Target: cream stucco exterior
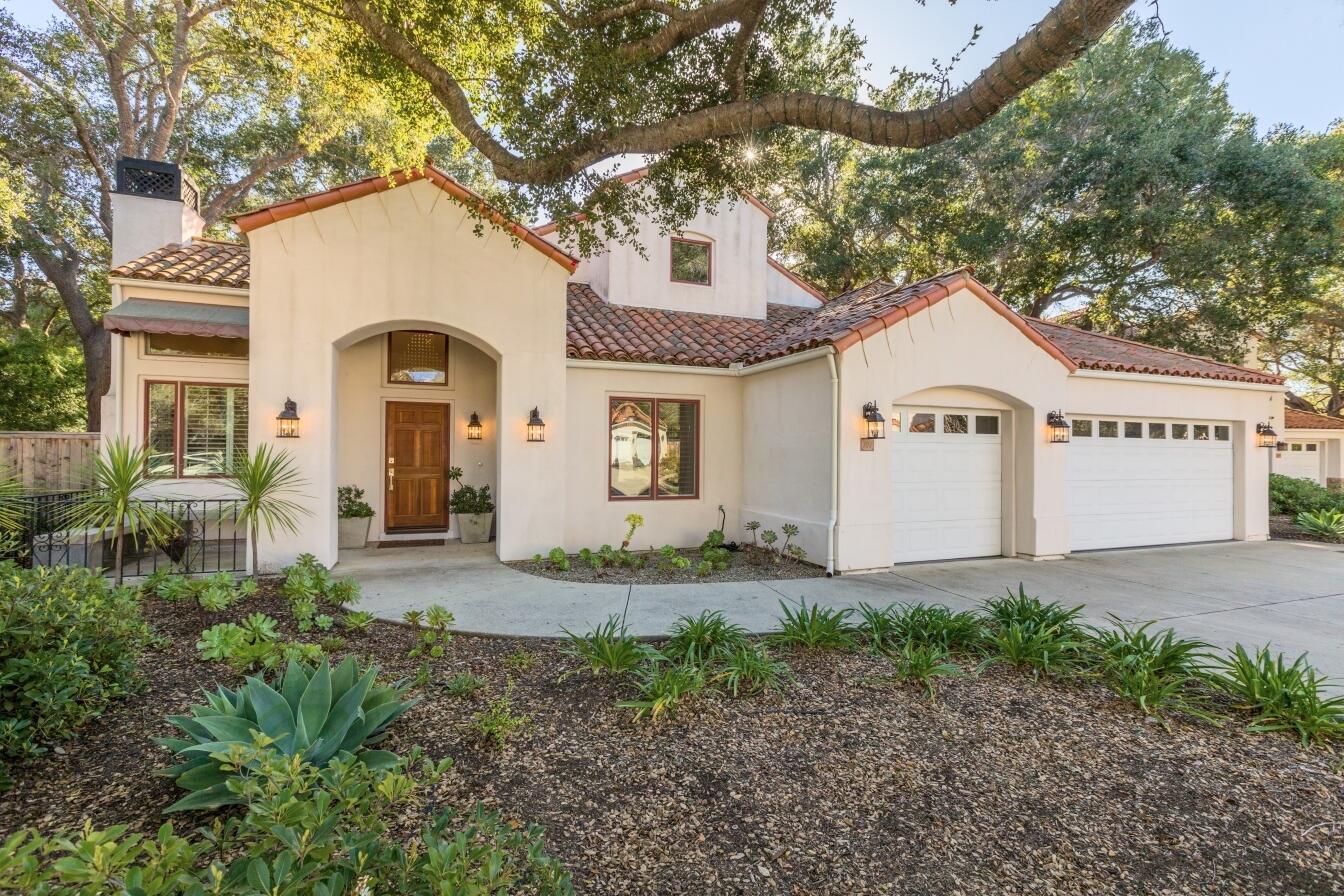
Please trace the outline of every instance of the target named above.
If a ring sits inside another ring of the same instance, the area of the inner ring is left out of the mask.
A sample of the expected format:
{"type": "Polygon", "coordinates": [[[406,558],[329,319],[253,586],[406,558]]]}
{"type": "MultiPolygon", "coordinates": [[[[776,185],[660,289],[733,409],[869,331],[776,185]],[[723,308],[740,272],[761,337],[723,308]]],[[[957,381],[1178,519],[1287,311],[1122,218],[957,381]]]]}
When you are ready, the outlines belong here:
{"type": "MultiPolygon", "coordinates": [[[[140,441],[145,427],[145,382],[156,379],[247,384],[250,444],[268,442],[290,453],[307,482],[301,527],[260,545],[262,569],[276,569],[304,551],[336,563],[335,488],[358,484],[374,508],[373,539],[402,538],[386,528],[382,501],[388,401],[441,402],[451,409],[450,461],[471,485],[490,485],[497,496],[496,551],[503,560],[523,559],[561,545],[568,551],[620,542],[629,512],[645,517],[634,547],[697,545],[723,518],[729,539],[742,539],[748,519],[774,529],[793,522],[809,559],[843,572],[885,569],[892,563],[895,526],[892,472],[894,439],[863,440],[862,407],[874,401],[886,416],[911,405],[985,409],[1001,419],[1002,553],[1011,556],[1054,559],[1071,553],[1066,476],[1071,445],[1048,442],[1047,413],[1210,420],[1232,428],[1234,538],[1252,540],[1267,537],[1269,451],[1255,448],[1255,424],[1283,417],[1281,386],[1078,370],[1000,304],[965,287],[891,324],[864,328],[865,337],[752,365],[714,368],[566,359],[566,283],[581,279],[614,303],[759,318],[787,286],[807,294],[766,262],[765,212],[750,202],[727,203],[686,228],[714,242],[715,286],[695,287],[668,281],[667,235],[640,231],[649,257],[616,244],[575,271],[509,230],[484,227],[441,187],[422,178],[251,228],[249,289],[209,289],[114,278],[113,302],[139,298],[249,306],[250,360],[145,357],[140,334],[114,340],[113,389],[104,403],[110,432],[140,441]],[[609,400],[614,397],[693,399],[699,403],[698,493],[686,499],[612,499],[609,493],[609,400]],[[388,384],[386,333],[410,328],[449,335],[447,382],[441,385],[388,384]],[[300,438],[276,439],[275,416],[289,397],[299,405],[300,438]],[[544,442],[528,442],[524,423],[535,406],[546,422],[544,442]],[[473,411],[482,418],[484,438],[468,442],[465,427],[473,411]]],[[[225,488],[219,479],[156,482],[156,493],[216,496],[225,488]]]]}
{"type": "MultiPolygon", "coordinates": [[[[1323,485],[1344,484],[1344,430],[1325,428],[1285,428],[1280,438],[1282,444],[1290,445],[1295,442],[1306,443],[1315,443],[1319,446],[1315,481],[1323,485]]],[[[1272,472],[1296,475],[1287,465],[1287,452],[1276,449],[1272,456],[1274,461],[1272,472]]]]}

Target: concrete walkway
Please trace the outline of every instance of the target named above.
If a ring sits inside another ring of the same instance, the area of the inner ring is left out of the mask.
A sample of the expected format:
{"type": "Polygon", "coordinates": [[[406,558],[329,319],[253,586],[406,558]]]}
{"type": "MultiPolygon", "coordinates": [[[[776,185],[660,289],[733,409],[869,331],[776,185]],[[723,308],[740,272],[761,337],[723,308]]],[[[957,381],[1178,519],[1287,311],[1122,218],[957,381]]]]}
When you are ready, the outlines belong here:
{"type": "Polygon", "coordinates": [[[1085,605],[1085,618],[1102,623],[1110,613],[1128,621],[1153,619],[1182,633],[1223,646],[1271,644],[1292,656],[1305,651],[1326,674],[1344,678],[1344,548],[1280,540],[1256,543],[1229,543],[1079,554],[1062,561],[1037,562],[997,559],[904,565],[883,573],[767,582],[712,582],[681,585],[594,585],[553,581],[513,570],[494,559],[492,545],[371,549],[343,552],[336,573],[356,577],[364,591],[361,607],[387,619],[399,619],[404,611],[441,603],[453,612],[461,631],[522,636],[559,636],[562,628],[585,632],[612,614],[625,614],[630,631],[642,635],[664,634],[678,616],[719,608],[750,631],[774,630],[781,600],[845,607],[917,600],[965,610],[1020,583],[1043,599],[1085,605]]]}

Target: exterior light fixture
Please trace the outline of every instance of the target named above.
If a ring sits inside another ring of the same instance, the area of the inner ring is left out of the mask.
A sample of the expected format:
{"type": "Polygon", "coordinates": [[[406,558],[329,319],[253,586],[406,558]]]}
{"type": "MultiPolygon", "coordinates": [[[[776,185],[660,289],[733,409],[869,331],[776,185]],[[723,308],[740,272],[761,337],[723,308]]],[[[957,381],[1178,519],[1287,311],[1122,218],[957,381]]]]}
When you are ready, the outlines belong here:
{"type": "Polygon", "coordinates": [[[885,439],[885,418],[881,415],[876,401],[870,401],[863,406],[863,417],[865,422],[864,433],[864,438],[870,440],[885,439]]]}
{"type": "Polygon", "coordinates": [[[527,442],[545,442],[545,426],[544,422],[540,416],[538,408],[534,407],[531,412],[527,424],[527,442]]]}
{"type": "Polygon", "coordinates": [[[1266,423],[1258,423],[1256,426],[1256,443],[1257,447],[1274,449],[1276,447],[1277,441],[1277,434],[1270,424],[1266,423]]]}
{"type": "Polygon", "coordinates": [[[286,398],[283,409],[277,416],[277,438],[299,438],[299,425],[300,419],[297,413],[296,403],[292,399],[286,398]]]}
{"type": "Polygon", "coordinates": [[[482,440],[482,425],[477,412],[472,412],[466,430],[466,436],[468,440],[482,440]]]}
{"type": "Polygon", "coordinates": [[[1046,420],[1049,443],[1070,443],[1071,429],[1070,423],[1059,410],[1048,412],[1046,420]]]}

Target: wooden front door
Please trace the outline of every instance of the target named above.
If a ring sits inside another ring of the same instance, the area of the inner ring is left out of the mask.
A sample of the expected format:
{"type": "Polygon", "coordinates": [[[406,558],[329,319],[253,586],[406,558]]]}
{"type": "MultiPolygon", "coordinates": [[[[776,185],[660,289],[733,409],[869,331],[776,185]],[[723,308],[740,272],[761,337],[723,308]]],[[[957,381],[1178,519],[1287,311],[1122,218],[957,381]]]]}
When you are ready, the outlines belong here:
{"type": "Polygon", "coordinates": [[[390,530],[403,529],[448,529],[447,474],[449,464],[449,406],[445,404],[414,402],[388,402],[386,426],[385,490],[386,528],[390,530]]]}

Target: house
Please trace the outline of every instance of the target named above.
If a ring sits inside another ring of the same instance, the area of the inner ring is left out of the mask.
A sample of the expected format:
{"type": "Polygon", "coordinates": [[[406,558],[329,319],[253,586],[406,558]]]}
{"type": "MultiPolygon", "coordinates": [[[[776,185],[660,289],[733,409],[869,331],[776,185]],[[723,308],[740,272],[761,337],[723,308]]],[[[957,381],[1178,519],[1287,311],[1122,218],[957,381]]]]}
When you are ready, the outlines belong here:
{"type": "Polygon", "coordinates": [[[1344,486],[1344,418],[1291,408],[1284,408],[1284,431],[1273,453],[1272,472],[1298,478],[1306,478],[1327,486],[1344,486]]]}
{"type": "Polygon", "coordinates": [[[504,560],[620,542],[629,512],[644,516],[638,545],[695,545],[723,519],[731,539],[752,519],[771,529],[792,522],[809,559],[835,571],[873,570],[908,561],[1001,555],[1045,559],[1101,548],[1268,537],[1266,429],[1282,419],[1283,383],[1278,376],[1020,316],[963,268],[907,285],[876,282],[828,299],[766,255],[767,206],[746,196],[703,211],[670,238],[650,224],[641,234],[645,254],[615,243],[590,259],[577,259],[539,230],[508,220],[435,167],[373,178],[239,215],[246,245],[201,240],[190,182],[173,166],[123,159],[114,207],[112,302],[104,324],[116,334],[111,390],[103,405],[108,431],[148,442],[165,495],[216,495],[218,467],[246,446],[269,441],[288,450],[308,482],[308,516],[298,532],[261,544],[262,567],[273,568],[308,550],[327,563],[336,561],[335,487],[364,487],[376,511],[372,537],[380,542],[454,536],[445,469],[460,466],[467,484],[489,484],[497,497],[496,552],[504,560]],[[299,421],[277,422],[288,405],[299,421]]]}

